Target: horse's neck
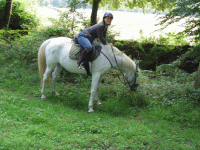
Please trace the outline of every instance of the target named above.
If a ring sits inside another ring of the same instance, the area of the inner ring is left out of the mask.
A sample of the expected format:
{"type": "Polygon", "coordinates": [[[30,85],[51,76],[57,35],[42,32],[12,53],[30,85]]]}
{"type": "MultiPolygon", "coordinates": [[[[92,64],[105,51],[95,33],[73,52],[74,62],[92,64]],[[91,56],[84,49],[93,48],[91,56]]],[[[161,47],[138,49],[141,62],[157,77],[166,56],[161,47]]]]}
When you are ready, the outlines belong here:
{"type": "Polygon", "coordinates": [[[118,50],[114,47],[112,48],[109,46],[107,45],[103,47],[103,51],[106,55],[110,61],[112,65],[112,67],[117,69],[121,69],[123,60],[123,54],[118,50]]]}
{"type": "Polygon", "coordinates": [[[135,72],[137,69],[135,62],[126,55],[125,54],[123,55],[122,68],[123,72],[127,73],[128,72],[133,72],[131,71],[135,72]]]}

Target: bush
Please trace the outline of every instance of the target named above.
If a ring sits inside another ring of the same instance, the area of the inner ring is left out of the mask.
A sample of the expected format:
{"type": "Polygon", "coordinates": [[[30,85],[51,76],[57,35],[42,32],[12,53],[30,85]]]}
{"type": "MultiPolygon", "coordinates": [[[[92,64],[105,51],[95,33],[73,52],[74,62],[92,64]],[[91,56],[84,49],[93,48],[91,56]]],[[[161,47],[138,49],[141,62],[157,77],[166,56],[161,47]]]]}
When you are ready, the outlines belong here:
{"type": "Polygon", "coordinates": [[[150,44],[165,45],[175,45],[180,46],[189,45],[189,44],[188,40],[187,40],[185,35],[183,33],[179,33],[173,32],[166,33],[163,35],[161,35],[157,38],[154,36],[147,37],[143,36],[143,32],[144,31],[140,30],[140,39],[138,41],[141,43],[148,44],[146,43],[150,44]]]}
{"type": "Polygon", "coordinates": [[[11,61],[12,63],[14,60],[18,60],[25,63],[29,63],[36,62],[37,60],[37,56],[38,50],[43,41],[45,41],[47,38],[40,32],[35,33],[33,32],[28,35],[27,35],[12,41],[8,39],[7,39],[1,43],[0,44],[0,51],[2,59],[2,61],[7,62],[11,61]]]}
{"type": "Polygon", "coordinates": [[[193,71],[197,71],[199,65],[200,59],[200,44],[192,48],[186,53],[179,58],[178,61],[180,61],[180,63],[179,68],[180,68],[190,73],[195,72],[193,71]]]}
{"type": "Polygon", "coordinates": [[[179,61],[175,61],[171,64],[163,64],[157,67],[156,70],[157,73],[162,73],[164,75],[170,76],[174,76],[177,71],[178,71],[178,67],[180,64],[180,62],[179,61]]]}
{"type": "Polygon", "coordinates": [[[84,27],[88,25],[88,21],[85,17],[84,18],[82,14],[78,12],[74,12],[68,11],[62,12],[58,9],[59,10],[55,9],[59,12],[60,12],[60,15],[58,19],[52,18],[49,19],[52,23],[51,27],[48,28],[46,34],[49,34],[49,36],[64,36],[71,37],[71,38],[80,31],[81,28],[86,28],[84,27]]]}
{"type": "MultiPolygon", "coordinates": [[[[13,1],[12,10],[12,12],[10,20],[9,28],[14,29],[12,30],[19,29],[24,29],[28,30],[33,28],[37,26],[38,25],[38,21],[37,17],[30,12],[30,6],[27,1],[17,0],[15,1],[13,1]]],[[[0,20],[4,19],[2,17],[4,13],[4,9],[6,2],[7,1],[0,1],[0,20]]]]}
{"type": "Polygon", "coordinates": [[[178,57],[187,52],[190,47],[191,49],[191,47],[185,38],[185,37],[182,33],[177,36],[176,32],[168,33],[164,36],[162,35],[156,39],[155,36],[147,37],[143,36],[142,29],[140,32],[141,35],[139,40],[138,41],[132,40],[127,40],[115,41],[114,45],[124,52],[128,55],[130,55],[132,59],[133,58],[141,60],[140,67],[141,69],[150,70],[150,69],[154,71],[156,70],[156,66],[158,66],[162,64],[167,64],[174,61],[178,59],[178,57]]]}
{"type": "Polygon", "coordinates": [[[116,41],[114,45],[120,49],[120,50],[125,52],[126,54],[131,56],[133,58],[137,59],[142,60],[140,64],[140,68],[143,69],[149,70],[150,69],[155,71],[156,70],[156,66],[158,66],[162,64],[167,64],[174,61],[178,59],[178,57],[187,52],[190,47],[191,49],[191,46],[179,46],[163,45],[155,44],[140,42],[140,43],[136,41],[132,40],[124,40],[120,41],[116,41]]]}
{"type": "Polygon", "coordinates": [[[28,34],[28,30],[0,30],[0,39],[6,39],[4,38],[11,40],[15,40],[16,38],[20,38],[20,36],[23,36],[28,34]]]}

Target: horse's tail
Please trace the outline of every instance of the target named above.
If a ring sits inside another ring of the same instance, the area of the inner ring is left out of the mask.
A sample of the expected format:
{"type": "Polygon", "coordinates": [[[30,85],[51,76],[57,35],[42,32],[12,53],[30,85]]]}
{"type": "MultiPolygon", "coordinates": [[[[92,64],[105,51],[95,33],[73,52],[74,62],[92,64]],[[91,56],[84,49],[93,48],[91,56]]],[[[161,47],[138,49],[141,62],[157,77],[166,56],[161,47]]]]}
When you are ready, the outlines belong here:
{"type": "Polygon", "coordinates": [[[43,43],[40,47],[38,53],[38,68],[41,80],[41,86],[42,88],[43,79],[43,75],[45,71],[47,66],[46,63],[45,49],[47,45],[48,45],[50,41],[48,40],[47,40],[44,42],[43,43]]]}

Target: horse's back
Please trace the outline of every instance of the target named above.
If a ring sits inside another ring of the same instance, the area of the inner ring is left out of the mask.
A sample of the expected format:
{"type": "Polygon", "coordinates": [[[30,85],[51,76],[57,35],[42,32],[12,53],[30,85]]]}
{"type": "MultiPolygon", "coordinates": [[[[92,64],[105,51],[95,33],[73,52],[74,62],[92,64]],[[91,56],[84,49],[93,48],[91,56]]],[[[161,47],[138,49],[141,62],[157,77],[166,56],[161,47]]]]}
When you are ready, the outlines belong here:
{"type": "Polygon", "coordinates": [[[49,39],[50,42],[49,42],[48,46],[55,49],[59,49],[67,45],[68,45],[68,46],[72,44],[72,39],[65,37],[59,37],[55,38],[49,39]]]}
{"type": "MultiPolygon", "coordinates": [[[[59,37],[55,38],[49,39],[49,42],[47,46],[46,47],[45,52],[46,58],[48,62],[57,63],[59,63],[60,59],[63,57],[63,53],[65,55],[68,55],[70,49],[72,44],[72,39],[65,37],[59,37]]],[[[64,56],[66,57],[68,56],[64,56]]]]}

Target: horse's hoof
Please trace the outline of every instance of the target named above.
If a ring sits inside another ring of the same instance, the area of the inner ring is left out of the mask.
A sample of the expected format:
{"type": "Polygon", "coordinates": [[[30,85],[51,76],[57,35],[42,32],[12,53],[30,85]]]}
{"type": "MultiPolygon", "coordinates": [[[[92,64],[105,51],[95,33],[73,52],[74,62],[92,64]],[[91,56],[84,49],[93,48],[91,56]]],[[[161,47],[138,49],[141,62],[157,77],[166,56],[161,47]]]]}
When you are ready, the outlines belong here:
{"type": "Polygon", "coordinates": [[[56,96],[60,96],[59,95],[56,91],[55,94],[56,96]]]}
{"type": "Polygon", "coordinates": [[[94,113],[94,110],[93,109],[89,109],[88,113],[94,113]]]}
{"type": "Polygon", "coordinates": [[[44,102],[46,100],[46,96],[44,95],[43,94],[41,98],[44,102]]]}
{"type": "Polygon", "coordinates": [[[45,102],[46,98],[41,98],[43,102],[44,100],[45,102]]]}
{"type": "Polygon", "coordinates": [[[102,103],[101,102],[97,102],[97,105],[103,107],[102,103]]]}
{"type": "Polygon", "coordinates": [[[59,96],[59,93],[55,92],[51,92],[54,94],[56,95],[54,96],[59,96]]]}

